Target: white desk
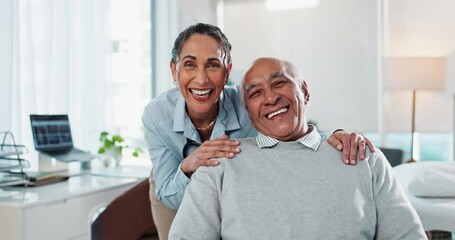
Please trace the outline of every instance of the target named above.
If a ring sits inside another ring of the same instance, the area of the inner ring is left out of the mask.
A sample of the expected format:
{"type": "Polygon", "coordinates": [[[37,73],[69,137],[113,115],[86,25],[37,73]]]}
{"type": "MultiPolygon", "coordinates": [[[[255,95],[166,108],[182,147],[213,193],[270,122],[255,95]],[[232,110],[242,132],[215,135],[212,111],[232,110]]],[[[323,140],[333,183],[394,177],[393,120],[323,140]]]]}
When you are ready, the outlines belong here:
{"type": "Polygon", "coordinates": [[[105,174],[101,171],[94,173],[87,173],[77,176],[72,176],[66,181],[52,184],[40,187],[32,187],[26,188],[20,187],[0,189],[0,239],[6,239],[10,240],[19,239],[54,239],[58,240],[69,239],[90,239],[90,228],[93,214],[132,187],[148,176],[148,171],[138,171],[144,173],[140,178],[139,176],[129,177],[128,174],[117,174],[119,173],[126,172],[121,169],[110,170],[105,174]]]}

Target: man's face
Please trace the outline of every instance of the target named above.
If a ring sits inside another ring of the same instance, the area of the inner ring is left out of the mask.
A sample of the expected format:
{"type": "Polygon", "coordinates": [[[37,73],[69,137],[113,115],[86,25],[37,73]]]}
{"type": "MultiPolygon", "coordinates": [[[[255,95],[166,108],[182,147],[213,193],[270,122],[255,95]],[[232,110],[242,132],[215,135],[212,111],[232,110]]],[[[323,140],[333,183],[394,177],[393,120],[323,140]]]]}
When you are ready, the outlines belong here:
{"type": "Polygon", "coordinates": [[[284,63],[276,59],[263,58],[256,61],[245,75],[243,86],[245,102],[246,107],[253,125],[258,131],[265,135],[272,137],[281,141],[293,141],[302,137],[307,129],[307,125],[304,116],[305,109],[309,96],[306,83],[300,83],[290,75],[284,63]]]}

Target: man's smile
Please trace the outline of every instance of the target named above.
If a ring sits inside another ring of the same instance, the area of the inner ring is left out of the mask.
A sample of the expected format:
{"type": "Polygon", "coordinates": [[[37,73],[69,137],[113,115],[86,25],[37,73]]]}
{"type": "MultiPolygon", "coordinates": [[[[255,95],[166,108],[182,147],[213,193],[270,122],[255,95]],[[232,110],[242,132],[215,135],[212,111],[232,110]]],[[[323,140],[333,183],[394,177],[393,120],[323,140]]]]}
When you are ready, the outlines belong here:
{"type": "Polygon", "coordinates": [[[282,113],[284,113],[288,111],[289,107],[289,106],[285,107],[282,107],[284,108],[278,109],[278,110],[268,114],[266,114],[266,116],[269,120],[270,119],[282,113]]]}

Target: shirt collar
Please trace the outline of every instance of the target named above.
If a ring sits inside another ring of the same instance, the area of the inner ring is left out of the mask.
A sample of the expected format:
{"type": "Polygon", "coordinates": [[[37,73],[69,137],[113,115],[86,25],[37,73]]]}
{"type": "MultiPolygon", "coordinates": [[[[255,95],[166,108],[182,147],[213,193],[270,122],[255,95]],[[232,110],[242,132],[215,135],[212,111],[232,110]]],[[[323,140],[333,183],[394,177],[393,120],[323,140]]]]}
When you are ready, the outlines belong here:
{"type": "MultiPolygon", "coordinates": [[[[212,134],[211,139],[219,137],[223,135],[228,131],[231,131],[240,129],[239,117],[238,116],[233,101],[228,94],[226,94],[224,90],[221,94],[218,102],[219,106],[219,111],[212,134]]],[[[173,127],[173,132],[184,132],[184,136],[195,141],[200,142],[200,138],[198,133],[196,129],[192,123],[186,111],[186,105],[185,100],[181,93],[179,89],[177,89],[178,93],[177,100],[174,112],[173,127]]]]}
{"type": "MultiPolygon", "coordinates": [[[[310,124],[308,125],[309,129],[308,132],[301,138],[296,141],[307,147],[316,151],[318,151],[317,150],[321,143],[322,139],[316,128],[316,126],[310,124]]],[[[267,136],[259,132],[258,131],[258,135],[256,138],[256,142],[259,148],[269,148],[273,147],[279,143],[280,141],[272,137],[267,136]]]]}

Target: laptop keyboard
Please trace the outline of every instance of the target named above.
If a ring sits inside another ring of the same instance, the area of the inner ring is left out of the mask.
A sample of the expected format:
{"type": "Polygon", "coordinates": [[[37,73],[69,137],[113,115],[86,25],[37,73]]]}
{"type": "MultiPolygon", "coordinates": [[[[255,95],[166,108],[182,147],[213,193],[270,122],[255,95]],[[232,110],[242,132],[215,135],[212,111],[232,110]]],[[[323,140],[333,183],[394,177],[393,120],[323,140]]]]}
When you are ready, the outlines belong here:
{"type": "Polygon", "coordinates": [[[73,149],[67,152],[57,153],[46,153],[50,156],[58,160],[63,162],[82,161],[87,161],[93,159],[95,156],[87,152],[77,149],[73,149]]]}

